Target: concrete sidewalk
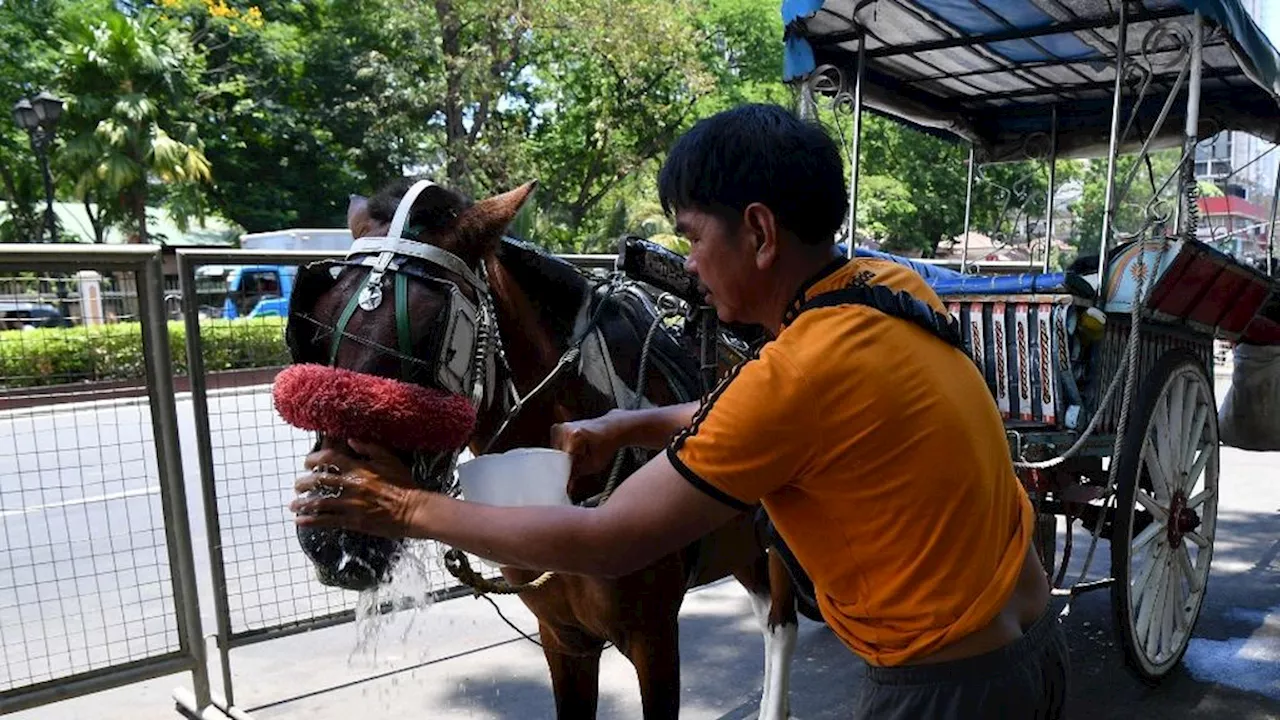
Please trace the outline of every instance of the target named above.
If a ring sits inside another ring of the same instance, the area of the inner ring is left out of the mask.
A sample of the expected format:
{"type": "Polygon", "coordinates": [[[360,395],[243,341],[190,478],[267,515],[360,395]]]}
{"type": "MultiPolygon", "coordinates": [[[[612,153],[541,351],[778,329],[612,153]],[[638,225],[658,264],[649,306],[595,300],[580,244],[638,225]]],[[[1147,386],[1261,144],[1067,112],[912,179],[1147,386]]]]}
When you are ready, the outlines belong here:
{"type": "MultiPolygon", "coordinates": [[[[404,720],[410,718],[463,718],[498,719],[554,718],[554,704],[542,651],[503,624],[487,601],[463,597],[389,619],[371,636],[378,642],[361,644],[361,627],[348,624],[233,650],[232,659],[237,706],[256,720],[404,720]]],[[[1280,610],[1270,574],[1257,578],[1257,564],[1250,569],[1223,569],[1197,635],[1207,638],[1189,654],[1188,667],[1176,670],[1159,688],[1146,688],[1125,671],[1121,651],[1113,640],[1108,594],[1096,593],[1081,598],[1064,624],[1072,653],[1071,716],[1103,720],[1140,717],[1269,720],[1280,717],[1280,610]],[[1250,597],[1270,609],[1244,628],[1238,616],[1250,597]],[[1250,673],[1259,676],[1242,685],[1228,676],[1250,673]],[[1253,652],[1222,651],[1234,642],[1253,652]]],[[[681,615],[682,720],[744,720],[757,716],[764,648],[743,590],[730,580],[689,593],[681,615]]],[[[792,717],[800,720],[847,718],[860,686],[862,665],[824,626],[801,619],[791,686],[792,717]]],[[[190,687],[190,677],[182,674],[12,715],[17,720],[172,720],[176,715],[170,693],[176,686],[190,687]]],[[[607,650],[601,665],[599,719],[642,717],[637,682],[629,663],[615,650],[607,650]]],[[[535,622],[516,598],[497,598],[498,605],[519,628],[532,634],[535,622]]],[[[1242,555],[1256,561],[1260,548],[1249,546],[1242,555]]],[[[1280,545],[1264,541],[1270,556],[1280,545]]]]}
{"type": "MultiPolygon", "coordinates": [[[[555,706],[542,650],[506,626],[486,600],[465,597],[384,619],[377,627],[346,624],[232,650],[231,655],[236,706],[258,720],[297,720],[435,718],[553,718],[555,706]]],[[[747,718],[757,713],[763,672],[763,644],[743,588],[729,579],[688,593],[681,620],[682,719],[747,718]]],[[[792,691],[794,714],[804,718],[838,717],[851,699],[860,665],[824,626],[802,619],[792,691]]],[[[177,717],[170,694],[175,687],[190,687],[190,675],[176,675],[12,715],[17,720],[102,720],[169,719],[177,717]]],[[[631,664],[617,651],[609,648],[601,661],[599,718],[634,718],[642,716],[638,685],[631,664]]],[[[536,620],[515,597],[497,597],[494,601],[517,627],[536,638],[536,620]]],[[[211,659],[211,673],[218,686],[216,660],[211,659]]]]}
{"type": "MultiPolygon", "coordinates": [[[[554,718],[554,702],[541,649],[525,639],[516,639],[485,600],[464,598],[440,604],[420,614],[414,628],[404,634],[405,621],[398,620],[383,633],[376,662],[369,653],[356,656],[351,667],[304,667],[297,659],[315,657],[306,646],[319,639],[320,632],[273,644],[272,658],[258,657],[240,664],[236,686],[245,688],[236,704],[251,708],[254,719],[355,718],[376,720],[406,717],[457,718],[554,718]],[[363,682],[313,694],[294,691],[301,676],[307,686],[330,687],[359,678],[372,678],[363,682]],[[374,678],[380,667],[412,668],[374,678]]],[[[757,710],[763,670],[763,644],[743,588],[732,582],[722,582],[687,595],[681,622],[682,718],[696,719],[751,717],[757,710]]],[[[801,629],[797,658],[796,715],[808,718],[824,717],[806,696],[826,706],[846,704],[858,666],[828,630],[811,622],[801,629]]],[[[601,663],[599,717],[604,718],[637,718],[641,716],[639,689],[632,666],[617,650],[608,649],[601,663]]],[[[533,618],[516,598],[500,598],[496,600],[506,616],[531,635],[536,628],[533,618]]],[[[319,657],[333,657],[338,638],[329,639],[319,657]]],[[[335,631],[353,643],[352,627],[335,631]]]]}

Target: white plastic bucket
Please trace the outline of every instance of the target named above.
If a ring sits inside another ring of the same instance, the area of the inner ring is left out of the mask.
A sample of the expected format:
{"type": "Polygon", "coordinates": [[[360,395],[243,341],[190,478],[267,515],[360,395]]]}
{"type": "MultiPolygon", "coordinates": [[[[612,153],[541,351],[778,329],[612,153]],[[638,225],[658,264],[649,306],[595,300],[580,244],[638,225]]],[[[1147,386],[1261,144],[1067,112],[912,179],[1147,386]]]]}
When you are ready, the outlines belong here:
{"type": "Polygon", "coordinates": [[[559,450],[544,448],[518,448],[499,454],[486,454],[460,464],[457,469],[463,500],[497,506],[529,506],[572,505],[566,491],[572,464],[571,456],[559,450]]]}

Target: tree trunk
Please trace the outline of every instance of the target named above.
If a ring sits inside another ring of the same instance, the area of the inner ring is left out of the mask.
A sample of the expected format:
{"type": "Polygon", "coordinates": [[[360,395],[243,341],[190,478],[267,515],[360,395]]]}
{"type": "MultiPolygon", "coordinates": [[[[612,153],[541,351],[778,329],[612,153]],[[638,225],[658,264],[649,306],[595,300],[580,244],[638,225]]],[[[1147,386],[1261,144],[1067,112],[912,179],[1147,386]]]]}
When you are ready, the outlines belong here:
{"type": "Polygon", "coordinates": [[[146,206],[147,194],[145,189],[139,188],[128,193],[130,208],[136,224],[136,233],[130,242],[140,244],[149,244],[149,235],[147,227],[146,206]]]}
{"type": "Polygon", "coordinates": [[[464,62],[461,33],[462,25],[456,9],[451,0],[435,0],[435,7],[441,30],[441,47],[445,68],[446,90],[443,106],[445,121],[447,162],[445,167],[450,186],[469,194],[466,156],[469,137],[464,124],[464,103],[462,95],[462,66],[464,62]]]}
{"type": "Polygon", "coordinates": [[[83,203],[94,233],[94,244],[103,244],[105,241],[105,224],[103,220],[105,213],[101,202],[98,203],[98,212],[95,214],[90,202],[89,196],[87,192],[83,199],[83,203]]]}

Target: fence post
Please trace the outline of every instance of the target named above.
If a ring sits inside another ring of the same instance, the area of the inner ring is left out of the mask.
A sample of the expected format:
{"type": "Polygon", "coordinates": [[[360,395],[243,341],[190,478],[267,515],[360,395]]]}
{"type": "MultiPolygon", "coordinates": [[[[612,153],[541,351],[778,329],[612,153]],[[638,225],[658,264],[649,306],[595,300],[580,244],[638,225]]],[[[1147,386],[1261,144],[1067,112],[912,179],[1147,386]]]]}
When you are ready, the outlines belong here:
{"type": "Polygon", "coordinates": [[[222,681],[222,692],[228,706],[234,705],[234,699],[229,658],[231,630],[226,575],[221,539],[222,535],[220,523],[208,405],[206,372],[204,363],[195,272],[198,263],[180,250],[176,253],[182,311],[184,320],[188,375],[190,383],[201,488],[211,573],[214,589],[214,604],[222,681]]]}
{"type": "Polygon", "coordinates": [[[146,373],[157,459],[170,565],[174,573],[172,579],[178,630],[182,651],[192,659],[193,689],[201,709],[211,704],[205,643],[202,631],[185,487],[183,477],[173,376],[174,371],[165,309],[163,271],[158,249],[142,263],[138,295],[146,373]]]}

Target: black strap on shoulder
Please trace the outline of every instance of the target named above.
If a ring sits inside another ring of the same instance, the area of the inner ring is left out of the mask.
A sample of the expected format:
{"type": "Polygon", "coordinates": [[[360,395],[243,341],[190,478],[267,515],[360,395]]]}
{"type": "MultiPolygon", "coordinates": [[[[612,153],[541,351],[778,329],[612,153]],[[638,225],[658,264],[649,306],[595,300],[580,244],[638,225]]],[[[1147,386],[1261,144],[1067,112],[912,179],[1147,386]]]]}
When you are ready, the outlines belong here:
{"type": "Polygon", "coordinates": [[[960,324],[949,315],[939,313],[926,303],[904,291],[894,291],[884,285],[850,285],[842,288],[817,295],[788,313],[788,324],[800,314],[808,310],[849,304],[864,305],[894,317],[912,322],[956,348],[964,350],[960,324]]]}

